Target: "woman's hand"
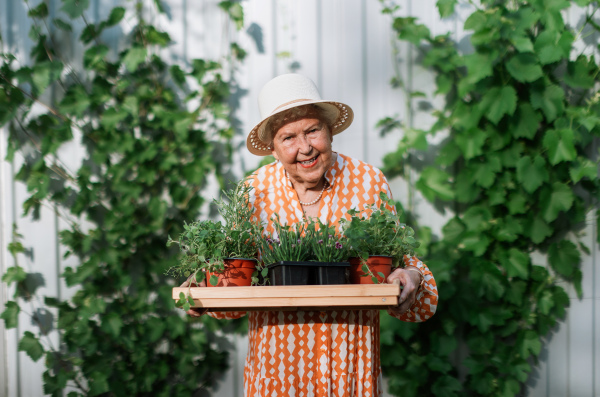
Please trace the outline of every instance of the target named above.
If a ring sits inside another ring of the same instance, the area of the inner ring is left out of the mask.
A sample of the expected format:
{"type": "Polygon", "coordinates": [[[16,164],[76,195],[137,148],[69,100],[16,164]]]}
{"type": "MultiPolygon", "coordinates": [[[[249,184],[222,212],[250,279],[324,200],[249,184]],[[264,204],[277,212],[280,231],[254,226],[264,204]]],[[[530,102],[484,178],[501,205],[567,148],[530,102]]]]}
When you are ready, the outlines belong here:
{"type": "MultiPolygon", "coordinates": [[[[199,283],[196,282],[195,278],[195,274],[193,274],[183,283],[182,283],[180,287],[206,287],[206,282],[207,281],[203,280],[199,283]]],[[[191,309],[185,312],[192,317],[199,317],[206,313],[208,309],[196,308],[189,308],[191,309]]]]}
{"type": "Polygon", "coordinates": [[[421,281],[421,275],[416,271],[411,271],[400,268],[398,268],[389,275],[387,279],[387,283],[392,284],[396,284],[402,286],[399,297],[398,306],[389,307],[391,311],[399,315],[407,311],[415,303],[416,297],[421,281]]]}

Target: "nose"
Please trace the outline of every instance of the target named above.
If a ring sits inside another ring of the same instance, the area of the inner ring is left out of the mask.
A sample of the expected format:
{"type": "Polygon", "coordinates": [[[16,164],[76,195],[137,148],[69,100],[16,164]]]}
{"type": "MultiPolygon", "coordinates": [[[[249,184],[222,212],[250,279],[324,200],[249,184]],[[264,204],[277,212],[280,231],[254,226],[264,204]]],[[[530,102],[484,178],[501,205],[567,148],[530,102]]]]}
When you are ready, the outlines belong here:
{"type": "Polygon", "coordinates": [[[309,139],[305,134],[301,134],[300,136],[299,145],[299,152],[304,155],[308,154],[312,151],[312,147],[309,139]]]}

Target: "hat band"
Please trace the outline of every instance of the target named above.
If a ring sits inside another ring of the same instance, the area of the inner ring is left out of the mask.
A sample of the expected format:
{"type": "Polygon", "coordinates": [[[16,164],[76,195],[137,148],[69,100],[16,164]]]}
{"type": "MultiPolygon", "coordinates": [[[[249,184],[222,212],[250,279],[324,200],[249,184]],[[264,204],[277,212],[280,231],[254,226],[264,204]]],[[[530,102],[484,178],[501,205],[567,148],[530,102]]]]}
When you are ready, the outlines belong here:
{"type": "Polygon", "coordinates": [[[271,112],[271,115],[278,111],[280,109],[287,106],[298,102],[302,102],[311,101],[311,99],[298,99],[282,104],[276,108],[271,112]]]}

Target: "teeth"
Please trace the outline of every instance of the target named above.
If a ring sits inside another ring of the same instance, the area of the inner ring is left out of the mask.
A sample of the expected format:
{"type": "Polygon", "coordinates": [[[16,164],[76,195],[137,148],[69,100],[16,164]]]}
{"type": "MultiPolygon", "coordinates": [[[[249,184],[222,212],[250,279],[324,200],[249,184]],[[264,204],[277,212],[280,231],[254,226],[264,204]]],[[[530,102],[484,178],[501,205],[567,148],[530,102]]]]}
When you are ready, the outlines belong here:
{"type": "Polygon", "coordinates": [[[309,164],[310,164],[315,161],[316,158],[312,158],[312,159],[304,161],[301,161],[300,163],[308,165],[309,164]]]}

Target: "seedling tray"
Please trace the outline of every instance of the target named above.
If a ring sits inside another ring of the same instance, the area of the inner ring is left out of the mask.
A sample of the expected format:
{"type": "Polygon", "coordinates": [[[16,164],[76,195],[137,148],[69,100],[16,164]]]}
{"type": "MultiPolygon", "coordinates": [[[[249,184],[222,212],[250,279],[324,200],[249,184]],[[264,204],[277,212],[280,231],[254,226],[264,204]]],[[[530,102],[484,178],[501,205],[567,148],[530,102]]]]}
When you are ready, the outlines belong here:
{"type": "Polygon", "coordinates": [[[305,285],[321,285],[348,284],[349,277],[348,272],[350,264],[347,262],[320,262],[308,261],[304,262],[288,261],[281,261],[267,265],[269,281],[271,285],[278,286],[305,285]]]}
{"type": "Polygon", "coordinates": [[[235,311],[310,310],[365,309],[385,309],[389,306],[397,305],[400,286],[395,284],[386,284],[358,285],[325,285],[289,286],[220,287],[212,288],[203,287],[181,288],[173,288],[173,299],[178,301],[180,293],[189,294],[194,301],[194,307],[207,309],[211,311],[235,311]]]}

